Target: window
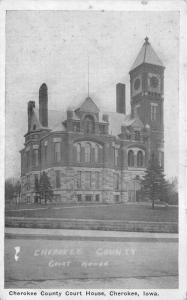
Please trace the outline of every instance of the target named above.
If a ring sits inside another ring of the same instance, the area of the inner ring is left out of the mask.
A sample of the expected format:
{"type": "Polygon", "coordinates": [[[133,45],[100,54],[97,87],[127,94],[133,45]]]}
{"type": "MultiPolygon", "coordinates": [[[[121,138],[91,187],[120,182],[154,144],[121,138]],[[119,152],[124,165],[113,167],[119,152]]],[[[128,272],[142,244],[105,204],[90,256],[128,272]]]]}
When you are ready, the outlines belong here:
{"type": "Polygon", "coordinates": [[[134,114],[135,116],[139,116],[140,114],[139,109],[140,111],[140,105],[136,105],[134,108],[134,114]]]}
{"type": "Polygon", "coordinates": [[[47,145],[44,145],[44,160],[47,161],[47,149],[48,151],[47,145]]]}
{"type": "Polygon", "coordinates": [[[26,201],[29,205],[30,201],[30,196],[27,196],[26,199],[27,199],[26,201]]]}
{"type": "Polygon", "coordinates": [[[97,172],[96,170],[95,175],[95,185],[96,189],[100,188],[100,172],[97,172]]]}
{"type": "Polygon", "coordinates": [[[54,202],[59,203],[61,202],[61,195],[57,194],[53,196],[54,202]]]}
{"type": "Polygon", "coordinates": [[[60,142],[56,142],[54,145],[54,158],[55,162],[60,162],[61,158],[61,155],[60,150],[61,152],[60,142]]]}
{"type": "Polygon", "coordinates": [[[151,103],[151,121],[155,121],[156,120],[157,110],[157,104],[151,103]]]}
{"type": "Polygon", "coordinates": [[[76,151],[77,153],[76,154],[77,158],[77,162],[81,162],[81,145],[80,144],[76,144],[76,151]]]}
{"type": "Polygon", "coordinates": [[[38,174],[36,174],[35,173],[34,178],[35,185],[38,185],[39,181],[38,176],[38,174]]]}
{"type": "Polygon", "coordinates": [[[86,116],[84,121],[85,127],[85,132],[89,134],[90,133],[94,133],[94,120],[92,116],[86,116]]]}
{"type": "Polygon", "coordinates": [[[26,166],[28,169],[30,164],[29,157],[29,151],[27,151],[26,154],[26,166]]]}
{"type": "Polygon", "coordinates": [[[74,123],[73,127],[73,131],[78,132],[80,132],[80,123],[74,123]]]}
{"type": "Polygon", "coordinates": [[[90,171],[86,171],[85,174],[85,188],[90,189],[91,187],[91,172],[90,171]]]}
{"type": "Polygon", "coordinates": [[[79,194],[77,196],[77,201],[80,202],[82,201],[82,196],[83,195],[79,194]]]}
{"type": "Polygon", "coordinates": [[[114,200],[117,204],[118,203],[120,202],[119,195],[114,195],[114,200]]]}
{"type": "Polygon", "coordinates": [[[91,145],[88,143],[86,143],[85,148],[85,162],[90,162],[91,160],[91,145]]]}
{"type": "Polygon", "coordinates": [[[100,132],[101,134],[105,134],[105,125],[100,125],[100,132]]]}
{"type": "Polygon", "coordinates": [[[99,146],[97,145],[95,145],[95,162],[99,162],[99,146]]]}
{"type": "Polygon", "coordinates": [[[36,124],[33,125],[33,130],[36,130],[36,124]]]}
{"type": "Polygon", "coordinates": [[[119,188],[119,174],[114,174],[114,186],[115,190],[118,190],[119,188]]]}
{"type": "Polygon", "coordinates": [[[81,188],[81,171],[78,171],[76,178],[76,188],[81,188]]]}
{"type": "Polygon", "coordinates": [[[135,131],[135,140],[140,140],[140,131],[135,131]]]}
{"type": "Polygon", "coordinates": [[[114,148],[114,163],[116,167],[118,164],[118,149],[114,148]]]}
{"type": "Polygon", "coordinates": [[[137,156],[137,165],[138,167],[142,167],[143,165],[143,155],[142,151],[138,151],[137,156]]]}
{"type": "Polygon", "coordinates": [[[60,170],[56,170],[58,171],[55,171],[56,179],[56,188],[60,188],[61,187],[60,176],[60,170]]]}
{"type": "Polygon", "coordinates": [[[163,167],[164,165],[164,153],[161,151],[159,151],[159,163],[160,167],[163,167]]]}
{"type": "Polygon", "coordinates": [[[85,198],[86,201],[91,202],[92,200],[92,195],[86,195],[85,198]]]}
{"type": "Polygon", "coordinates": [[[39,162],[38,159],[38,149],[34,149],[33,152],[33,165],[36,167],[38,167],[39,162]]]}
{"type": "Polygon", "coordinates": [[[132,150],[129,150],[128,153],[128,165],[129,167],[133,167],[134,165],[134,154],[132,150]]]}
{"type": "Polygon", "coordinates": [[[98,193],[95,197],[95,201],[98,202],[100,201],[100,195],[98,193]]]}
{"type": "Polygon", "coordinates": [[[30,190],[30,177],[31,176],[27,175],[27,181],[25,182],[27,182],[26,186],[27,188],[25,189],[30,190]]]}

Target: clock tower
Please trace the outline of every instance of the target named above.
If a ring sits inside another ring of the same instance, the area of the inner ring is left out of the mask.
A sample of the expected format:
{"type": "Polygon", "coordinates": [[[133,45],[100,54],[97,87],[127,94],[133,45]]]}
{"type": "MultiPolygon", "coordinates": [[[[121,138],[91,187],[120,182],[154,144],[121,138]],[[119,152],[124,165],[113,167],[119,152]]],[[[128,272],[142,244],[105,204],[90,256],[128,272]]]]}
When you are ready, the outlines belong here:
{"type": "Polygon", "coordinates": [[[155,52],[152,47],[147,37],[129,73],[130,74],[131,96],[131,111],[132,117],[138,117],[143,123],[146,128],[150,130],[150,141],[149,154],[154,153],[157,157],[160,163],[160,165],[164,166],[164,127],[163,112],[164,96],[163,98],[164,90],[164,67],[160,59],[155,52]]]}

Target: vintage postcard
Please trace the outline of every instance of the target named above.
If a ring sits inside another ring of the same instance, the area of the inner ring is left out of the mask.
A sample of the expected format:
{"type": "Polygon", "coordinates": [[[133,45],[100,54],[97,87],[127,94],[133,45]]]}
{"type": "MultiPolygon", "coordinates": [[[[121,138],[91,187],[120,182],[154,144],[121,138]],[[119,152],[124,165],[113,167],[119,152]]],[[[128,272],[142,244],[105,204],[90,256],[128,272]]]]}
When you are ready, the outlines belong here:
{"type": "Polygon", "coordinates": [[[101,1],[54,2],[46,1],[1,1],[1,66],[1,102],[2,182],[1,217],[2,262],[0,299],[85,299],[90,298],[111,299],[186,299],[186,238],[185,200],[186,190],[185,133],[186,111],[185,100],[186,44],[185,28],[187,21],[187,3],[183,1],[101,1]]]}

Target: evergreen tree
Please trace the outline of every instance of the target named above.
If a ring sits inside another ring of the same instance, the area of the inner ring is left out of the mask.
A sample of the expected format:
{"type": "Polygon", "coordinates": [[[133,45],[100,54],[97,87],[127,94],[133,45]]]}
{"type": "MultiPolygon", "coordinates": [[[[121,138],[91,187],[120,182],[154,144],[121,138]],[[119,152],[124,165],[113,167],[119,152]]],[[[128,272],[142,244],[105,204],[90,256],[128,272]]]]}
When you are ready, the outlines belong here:
{"type": "Polygon", "coordinates": [[[5,199],[8,203],[8,201],[12,201],[15,197],[20,197],[21,189],[21,184],[19,180],[15,178],[10,178],[5,180],[5,199]]]}
{"type": "Polygon", "coordinates": [[[40,187],[38,178],[36,175],[35,180],[35,191],[36,197],[35,195],[36,199],[36,202],[38,202],[39,198],[41,203],[40,192],[40,187]]]}
{"type": "Polygon", "coordinates": [[[157,199],[161,199],[159,200],[164,201],[166,200],[167,186],[167,181],[166,183],[164,172],[162,167],[160,166],[156,157],[153,153],[150,160],[149,164],[142,181],[141,183],[143,187],[143,190],[144,194],[148,196],[148,197],[152,202],[152,207],[154,210],[155,200],[157,199]]]}
{"type": "Polygon", "coordinates": [[[42,199],[44,199],[46,205],[47,201],[48,200],[52,201],[53,195],[53,191],[51,186],[50,181],[46,173],[44,172],[43,172],[40,177],[39,187],[40,197],[42,199]]]}
{"type": "Polygon", "coordinates": [[[14,186],[11,179],[9,178],[10,179],[6,179],[5,182],[5,200],[8,201],[12,200],[14,196],[14,186]]]}

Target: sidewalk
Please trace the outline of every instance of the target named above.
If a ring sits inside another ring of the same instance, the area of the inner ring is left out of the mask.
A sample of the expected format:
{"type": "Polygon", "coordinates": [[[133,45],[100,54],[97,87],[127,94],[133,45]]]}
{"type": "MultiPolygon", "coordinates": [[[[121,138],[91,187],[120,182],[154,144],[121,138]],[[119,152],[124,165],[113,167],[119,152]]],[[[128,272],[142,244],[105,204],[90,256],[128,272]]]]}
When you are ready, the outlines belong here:
{"type": "Polygon", "coordinates": [[[5,228],[5,238],[20,239],[36,239],[59,240],[91,240],[114,241],[124,241],[128,242],[132,241],[151,242],[178,242],[178,234],[170,233],[162,233],[140,232],[133,232],[113,231],[91,230],[54,229],[45,229],[23,228],[13,228],[7,227],[9,228],[5,228]]]}
{"type": "Polygon", "coordinates": [[[33,289],[35,288],[40,289],[47,289],[51,288],[56,289],[111,289],[149,289],[167,289],[165,288],[172,289],[178,289],[178,276],[171,276],[163,275],[161,276],[154,277],[148,276],[132,277],[120,278],[116,277],[110,278],[88,279],[74,279],[58,280],[28,281],[5,281],[5,288],[18,289],[22,288],[33,289]]]}

